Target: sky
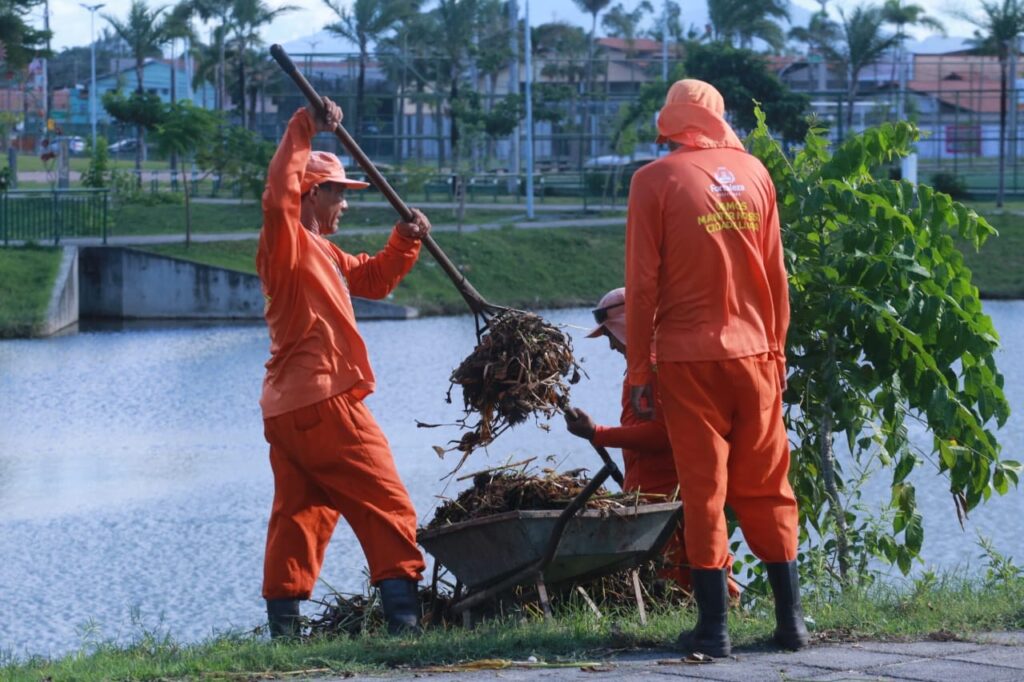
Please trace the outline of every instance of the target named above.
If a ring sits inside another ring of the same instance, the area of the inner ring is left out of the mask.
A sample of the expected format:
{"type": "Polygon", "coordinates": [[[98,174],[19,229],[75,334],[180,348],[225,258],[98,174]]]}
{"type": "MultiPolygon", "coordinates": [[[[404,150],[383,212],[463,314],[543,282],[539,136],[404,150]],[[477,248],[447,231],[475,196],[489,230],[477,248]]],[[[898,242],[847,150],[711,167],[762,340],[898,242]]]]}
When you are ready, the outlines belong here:
{"type": "MultiPolygon", "coordinates": [[[[322,26],[333,21],[334,15],[320,0],[265,0],[272,7],[288,4],[299,6],[299,10],[285,14],[263,33],[267,45],[276,42],[283,43],[293,51],[303,44],[310,45],[304,38],[318,39],[315,35],[322,26]]],[[[90,13],[76,0],[50,0],[51,14],[51,27],[54,32],[53,49],[90,44],[90,13]]],[[[590,29],[590,15],[580,12],[572,0],[531,0],[531,24],[535,25],[558,19],[590,29]]],[[[951,34],[970,35],[973,31],[968,23],[951,18],[949,9],[951,0],[914,0],[947,25],[951,34]]],[[[116,17],[126,17],[131,0],[105,0],[105,6],[97,12],[95,25],[97,33],[107,24],[102,15],[108,13],[116,17]]],[[[681,0],[686,19],[699,27],[705,25],[707,13],[704,0],[681,0]]],[[[795,20],[801,23],[819,5],[813,0],[791,0],[795,20]]],[[[959,8],[969,11],[971,5],[981,5],[977,0],[967,0],[958,4],[959,8]]],[[[616,0],[631,10],[640,0],[616,0]]],[[[36,14],[36,24],[42,27],[42,8],[36,14]]],[[[150,0],[150,6],[158,6],[161,0],[150,0]]],[[[104,0],[88,0],[87,5],[104,0]]],[[[519,0],[521,13],[523,9],[524,0],[519,0]]],[[[659,0],[652,0],[652,4],[659,5],[659,0]]]]}

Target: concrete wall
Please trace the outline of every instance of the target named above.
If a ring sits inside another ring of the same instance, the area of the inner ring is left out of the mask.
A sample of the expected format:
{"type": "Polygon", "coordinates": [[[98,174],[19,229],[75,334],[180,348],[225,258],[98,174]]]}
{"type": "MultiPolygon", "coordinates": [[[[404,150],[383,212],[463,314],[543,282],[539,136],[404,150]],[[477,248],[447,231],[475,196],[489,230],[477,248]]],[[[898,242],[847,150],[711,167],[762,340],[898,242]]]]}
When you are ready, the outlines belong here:
{"type": "Polygon", "coordinates": [[[79,320],[79,267],[78,248],[71,246],[63,248],[62,258],[43,323],[34,333],[38,336],[49,336],[64,330],[72,330],[79,320]]]}
{"type": "MultiPolygon", "coordinates": [[[[80,256],[80,314],[82,318],[159,319],[262,319],[264,302],[258,276],[118,247],[83,247],[80,256]]],[[[405,319],[416,315],[416,309],[375,301],[353,298],[357,319],[405,319]]]]}

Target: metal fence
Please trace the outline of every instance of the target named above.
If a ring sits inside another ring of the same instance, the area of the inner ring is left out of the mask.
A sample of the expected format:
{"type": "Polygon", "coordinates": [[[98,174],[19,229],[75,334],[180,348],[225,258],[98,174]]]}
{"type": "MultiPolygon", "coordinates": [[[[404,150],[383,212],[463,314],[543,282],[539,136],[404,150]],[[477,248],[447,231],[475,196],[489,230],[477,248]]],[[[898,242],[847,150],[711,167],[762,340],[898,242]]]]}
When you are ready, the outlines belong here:
{"type": "Polygon", "coordinates": [[[12,190],[0,193],[0,238],[6,247],[10,241],[39,242],[51,242],[57,246],[66,237],[99,237],[106,244],[109,222],[109,189],[66,189],[62,190],[12,190]]]}
{"type": "MultiPolygon", "coordinates": [[[[920,179],[928,183],[937,172],[955,177],[976,193],[994,192],[998,182],[1003,67],[1010,71],[1005,146],[1006,187],[1024,193],[1024,175],[1018,164],[1024,149],[1024,63],[1004,65],[991,56],[951,54],[943,55],[887,56],[859,72],[856,97],[850,98],[850,76],[846,65],[798,55],[768,56],[765,64],[790,90],[806,95],[832,146],[867,127],[906,118],[915,121],[925,134],[918,146],[920,179]]],[[[603,157],[656,155],[653,118],[631,122],[635,145],[615,144],[626,107],[636,102],[642,88],[684,63],[673,49],[666,65],[659,50],[631,56],[603,47],[594,61],[543,56],[533,60],[533,156],[537,173],[581,173],[603,157]]],[[[452,171],[453,159],[449,90],[437,74],[445,74],[444,63],[427,57],[380,52],[369,57],[360,117],[357,113],[358,56],[350,54],[292,54],[294,61],[320,92],[344,105],[346,125],[372,159],[394,170],[432,170],[441,176],[452,171]]],[[[525,127],[523,120],[512,134],[490,134],[481,124],[461,126],[460,171],[477,175],[501,173],[513,176],[524,171],[525,127]]],[[[289,81],[272,69],[246,101],[250,125],[268,140],[278,141],[291,113],[305,102],[289,81]]],[[[521,95],[525,84],[523,63],[513,73],[507,64],[490,73],[471,65],[466,68],[461,89],[477,98],[480,112],[490,112],[511,95],[521,95]]],[[[343,154],[333,138],[321,136],[316,145],[343,154]]],[[[64,125],[65,132],[87,135],[86,122],[64,125]]],[[[130,133],[111,126],[105,130],[112,139],[130,133]]],[[[234,191],[229,187],[216,188],[215,193],[234,191]]]]}

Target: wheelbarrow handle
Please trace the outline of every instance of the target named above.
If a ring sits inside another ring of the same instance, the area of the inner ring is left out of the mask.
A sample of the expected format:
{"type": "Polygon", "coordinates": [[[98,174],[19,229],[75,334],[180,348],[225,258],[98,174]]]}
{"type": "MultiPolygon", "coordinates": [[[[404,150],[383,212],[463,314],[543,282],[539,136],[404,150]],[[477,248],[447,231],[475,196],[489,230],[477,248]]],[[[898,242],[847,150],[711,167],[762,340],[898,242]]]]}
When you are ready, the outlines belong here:
{"type": "Polygon", "coordinates": [[[456,615],[485,601],[504,590],[512,587],[543,573],[556,555],[566,527],[572,519],[617,468],[614,462],[608,462],[560,514],[553,526],[544,553],[540,558],[486,589],[469,595],[453,604],[452,611],[456,615]]]}
{"type": "MultiPolygon", "coordinates": [[[[399,215],[404,222],[412,222],[414,218],[413,212],[365,153],[343,125],[339,124],[334,131],[337,138],[365,173],[370,181],[384,196],[399,215]]],[[[474,313],[492,313],[501,308],[486,302],[476,289],[471,285],[464,275],[452,262],[430,234],[421,239],[427,249],[446,273],[474,313]]],[[[322,98],[295,65],[281,45],[275,44],[270,47],[271,55],[283,70],[295,83],[318,113],[323,113],[324,107],[322,98]]]]}
{"type": "Polygon", "coordinates": [[[605,465],[605,468],[609,469],[609,474],[614,481],[619,485],[620,489],[624,489],[624,477],[621,471],[608,452],[604,447],[592,443],[595,450],[601,458],[605,465]]]}

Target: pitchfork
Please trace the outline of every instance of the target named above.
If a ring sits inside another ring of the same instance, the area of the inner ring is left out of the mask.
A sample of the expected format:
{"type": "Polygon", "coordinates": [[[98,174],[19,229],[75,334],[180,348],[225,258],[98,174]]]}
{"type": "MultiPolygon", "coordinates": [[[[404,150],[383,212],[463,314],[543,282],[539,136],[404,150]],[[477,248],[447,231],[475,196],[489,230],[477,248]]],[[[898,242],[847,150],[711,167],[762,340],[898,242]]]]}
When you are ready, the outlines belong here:
{"type": "MultiPolygon", "coordinates": [[[[492,317],[512,309],[487,302],[453,263],[429,233],[421,240],[428,250],[451,280],[474,314],[478,341],[492,317]]],[[[339,124],[334,132],[340,142],[367,175],[367,179],[380,191],[399,215],[403,221],[412,222],[414,217],[412,211],[343,126],[339,124]]],[[[270,47],[271,54],[286,74],[290,76],[318,113],[323,114],[323,100],[310,83],[298,70],[284,49],[278,43],[270,47]]]]}

